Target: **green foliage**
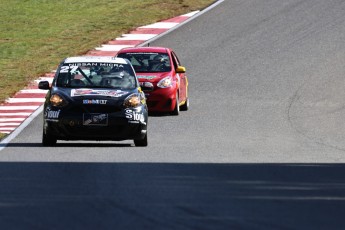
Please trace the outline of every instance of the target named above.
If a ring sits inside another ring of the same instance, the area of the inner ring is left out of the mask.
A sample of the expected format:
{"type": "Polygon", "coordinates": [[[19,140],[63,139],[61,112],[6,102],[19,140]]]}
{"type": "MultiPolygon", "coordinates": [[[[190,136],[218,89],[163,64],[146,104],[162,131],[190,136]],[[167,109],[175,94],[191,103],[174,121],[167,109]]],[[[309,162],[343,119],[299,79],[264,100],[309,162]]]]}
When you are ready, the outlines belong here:
{"type": "Polygon", "coordinates": [[[3,137],[4,139],[7,135],[3,133],[0,133],[0,141],[3,137]]]}

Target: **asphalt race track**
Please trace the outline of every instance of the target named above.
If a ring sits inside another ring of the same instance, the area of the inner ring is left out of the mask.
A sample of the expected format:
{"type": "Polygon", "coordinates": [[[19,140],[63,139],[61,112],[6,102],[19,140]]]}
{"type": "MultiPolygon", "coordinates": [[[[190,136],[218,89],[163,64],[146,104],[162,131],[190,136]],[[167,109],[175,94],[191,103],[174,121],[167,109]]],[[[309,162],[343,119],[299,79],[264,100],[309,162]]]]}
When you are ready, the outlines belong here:
{"type": "Polygon", "coordinates": [[[2,229],[345,229],[344,211],[345,207],[345,89],[345,2],[338,0],[228,0],[168,34],[151,43],[151,46],[166,46],[174,49],[187,69],[189,80],[191,109],[177,116],[155,115],[149,117],[148,141],[150,146],[144,148],[134,147],[133,141],[115,142],[59,142],[55,148],[41,147],[42,114],[39,116],[0,152],[0,225],[2,229]]]}

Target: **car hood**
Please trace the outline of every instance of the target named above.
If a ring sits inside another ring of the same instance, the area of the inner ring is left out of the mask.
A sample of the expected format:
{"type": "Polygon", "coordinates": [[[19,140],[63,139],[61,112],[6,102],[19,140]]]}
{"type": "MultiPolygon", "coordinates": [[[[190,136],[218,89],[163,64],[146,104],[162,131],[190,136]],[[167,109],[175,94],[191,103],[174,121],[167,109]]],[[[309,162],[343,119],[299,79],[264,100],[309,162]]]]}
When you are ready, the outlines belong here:
{"type": "Polygon", "coordinates": [[[125,99],[127,97],[131,94],[136,92],[136,90],[124,90],[104,88],[69,88],[53,87],[51,94],[58,94],[68,100],[78,104],[100,104],[110,102],[117,104],[118,103],[122,103],[125,99]]]}
{"type": "Polygon", "coordinates": [[[159,73],[154,72],[152,73],[137,73],[137,77],[140,83],[141,82],[151,82],[153,83],[158,82],[165,77],[170,76],[171,76],[171,72],[157,72],[159,73]]]}

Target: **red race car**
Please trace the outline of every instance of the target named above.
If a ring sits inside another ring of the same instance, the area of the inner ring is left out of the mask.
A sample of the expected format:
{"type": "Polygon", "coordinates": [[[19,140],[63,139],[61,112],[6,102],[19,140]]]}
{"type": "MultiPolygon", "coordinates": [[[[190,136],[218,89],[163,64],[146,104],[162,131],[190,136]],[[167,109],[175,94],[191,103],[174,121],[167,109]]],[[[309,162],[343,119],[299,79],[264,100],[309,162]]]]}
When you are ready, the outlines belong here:
{"type": "Polygon", "coordinates": [[[124,48],[117,53],[117,57],[125,58],[129,60],[133,66],[135,70],[142,89],[145,93],[149,112],[167,112],[173,115],[178,115],[180,111],[185,111],[189,109],[188,88],[188,80],[185,74],[185,67],[181,66],[180,62],[174,51],[168,48],[160,47],[139,47],[135,48],[124,48]]]}

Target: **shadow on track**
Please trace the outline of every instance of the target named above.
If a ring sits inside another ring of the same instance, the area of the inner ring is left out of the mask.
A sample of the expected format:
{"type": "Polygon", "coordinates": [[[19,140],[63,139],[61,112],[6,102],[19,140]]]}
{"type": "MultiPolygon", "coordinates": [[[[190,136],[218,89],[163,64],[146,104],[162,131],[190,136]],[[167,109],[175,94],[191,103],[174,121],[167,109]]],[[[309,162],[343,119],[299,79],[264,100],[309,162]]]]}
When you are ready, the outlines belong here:
{"type": "MultiPolygon", "coordinates": [[[[58,142],[54,147],[53,145],[54,148],[65,147],[132,147],[130,146],[134,147],[134,145],[121,143],[78,143],[74,142],[64,143],[58,142]]],[[[9,143],[7,144],[0,144],[0,147],[5,147],[5,146],[9,148],[14,147],[36,147],[49,148],[53,148],[51,147],[45,147],[40,143],[9,143]]]]}
{"type": "Polygon", "coordinates": [[[345,223],[343,216],[345,205],[345,164],[197,164],[151,163],[0,163],[0,225],[4,229],[344,229],[345,223]]]}

